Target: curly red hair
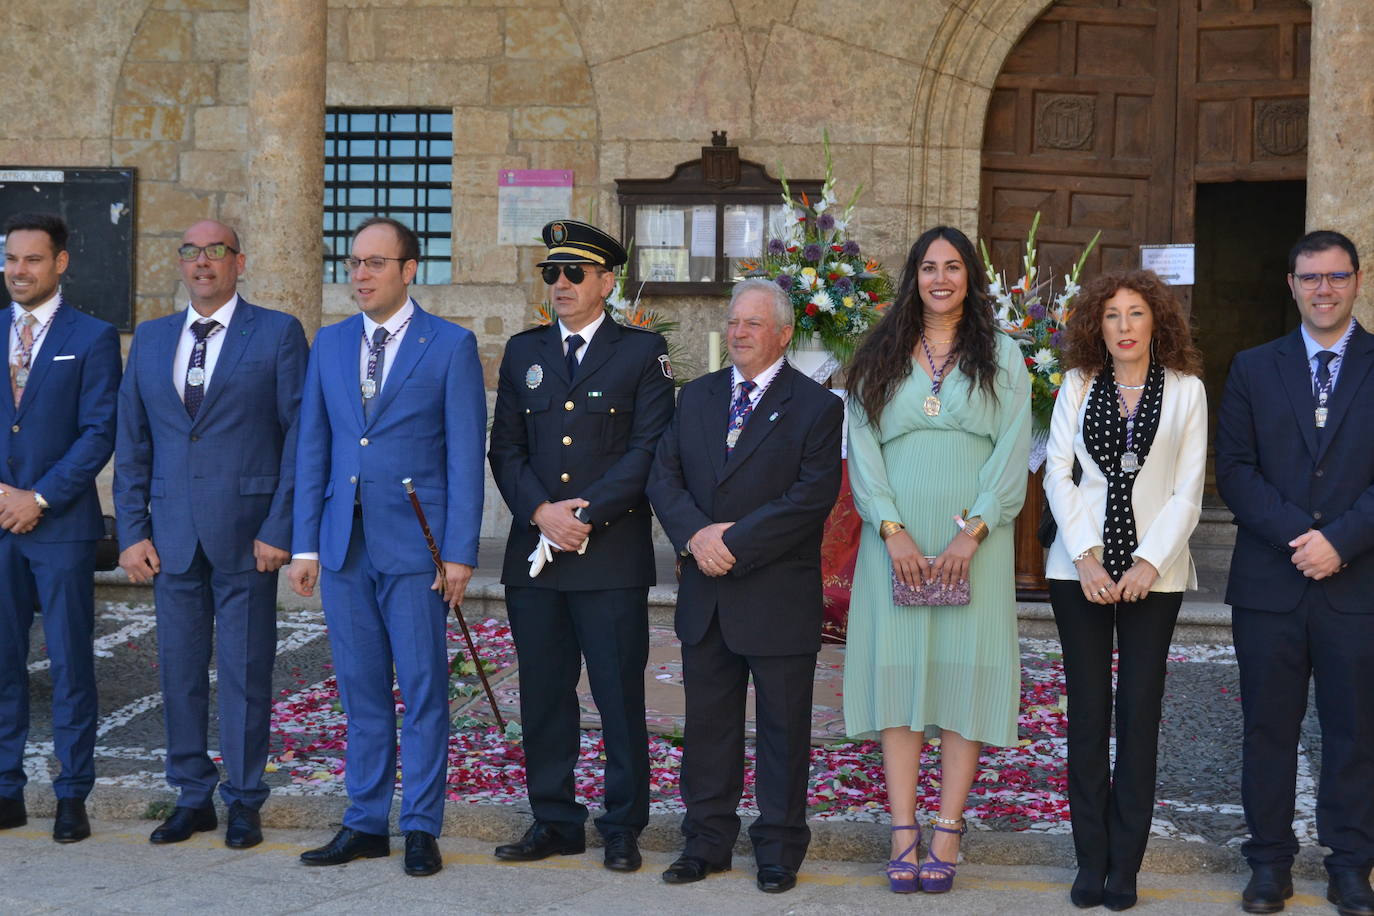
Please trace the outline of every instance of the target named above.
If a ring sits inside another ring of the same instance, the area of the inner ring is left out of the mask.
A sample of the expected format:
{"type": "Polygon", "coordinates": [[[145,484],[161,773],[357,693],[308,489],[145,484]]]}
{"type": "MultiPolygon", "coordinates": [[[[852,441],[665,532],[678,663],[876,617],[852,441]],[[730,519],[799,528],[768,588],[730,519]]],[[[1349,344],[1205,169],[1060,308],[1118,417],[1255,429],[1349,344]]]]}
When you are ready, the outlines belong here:
{"type": "Polygon", "coordinates": [[[1167,368],[1186,374],[1201,377],[1203,369],[1202,355],[1193,343],[1189,323],[1177,298],[1169,287],[1151,270],[1135,270],[1102,274],[1089,281],[1075,298],[1065,332],[1061,361],[1064,369],[1078,369],[1088,376],[1094,376],[1102,369],[1107,356],[1102,327],[1106,302],[1122,290],[1130,290],[1141,296],[1149,307],[1153,322],[1151,345],[1154,359],[1167,368]]]}

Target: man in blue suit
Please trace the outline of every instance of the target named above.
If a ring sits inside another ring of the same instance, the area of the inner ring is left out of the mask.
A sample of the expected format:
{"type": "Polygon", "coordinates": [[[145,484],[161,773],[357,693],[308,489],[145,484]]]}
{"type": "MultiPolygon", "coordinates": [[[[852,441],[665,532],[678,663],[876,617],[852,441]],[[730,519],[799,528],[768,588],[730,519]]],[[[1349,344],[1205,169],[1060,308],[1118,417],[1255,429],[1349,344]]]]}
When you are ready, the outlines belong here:
{"type": "Polygon", "coordinates": [[[486,401],[474,334],[422,310],[407,294],[421,254],[415,232],[393,219],[377,217],[364,221],[354,235],[351,257],[345,260],[360,314],[320,330],[311,353],[302,402],[298,451],[291,584],[306,597],[320,584],[340,691],[349,726],[345,782],[350,800],[341,829],[329,844],[300,856],[306,865],[332,865],[389,854],[388,829],[396,772],[396,719],[392,669],[406,708],[401,729],[403,784],[400,827],[405,835],[405,872],[416,876],[433,874],[443,867],[436,840],[442,826],[449,726],[446,608],[457,610],[476,563],[483,496],[486,401]],[[411,478],[444,563],[439,576],[401,480],[411,478]]]}
{"type": "Polygon", "coordinates": [[[1241,682],[1244,725],[1242,799],[1251,836],[1241,848],[1253,871],[1241,901],[1247,913],[1277,913],[1292,894],[1291,866],[1299,845],[1292,829],[1299,735],[1313,676],[1321,735],[1321,773],[1318,781],[1317,826],[1320,843],[1327,847],[1328,898],[1343,916],[1374,916],[1369,874],[1374,860],[1374,517],[1374,338],[1351,317],[1361,280],[1356,246],[1340,232],[1310,232],[1291,249],[1288,283],[1301,317],[1299,329],[1273,342],[1238,354],[1232,366],[1220,409],[1216,445],[1216,483],[1238,526],[1226,597],[1233,608],[1233,634],[1241,682]]]}
{"type": "Polygon", "coordinates": [[[289,561],[295,428],[308,349],[301,324],[294,316],[252,305],[238,296],[237,281],[246,260],[235,230],[217,221],[201,221],[184,232],[177,254],[190,301],[188,309],[137,326],[120,392],[114,494],[119,522],[120,564],[134,583],[152,581],[156,603],[160,677],[167,735],[166,778],[181,794],[173,814],[150,835],[153,844],[175,843],[217,826],[213,795],[217,784],[228,809],[227,847],[248,848],[262,842],[259,811],[269,792],[263,780],[268,750],[272,674],[276,645],[276,588],[279,569],[289,561]],[[213,644],[217,647],[216,663],[220,750],[226,772],[224,782],[208,751],[209,668],[213,644]]]}
{"type": "Polygon", "coordinates": [[[84,314],[62,299],[58,284],[68,264],[67,226],[51,213],[13,216],[5,225],[5,282],[11,298],[7,336],[9,391],[0,396],[0,830],[26,824],[24,755],[29,723],[27,659],[33,615],[40,608],[53,679],[52,723],[55,752],[61,767],[53,786],[58,801],[53,836],[58,843],[77,842],[91,833],[83,802],[93,786],[97,704],[93,656],[95,544],[104,532],[95,479],[113,451],[117,392],[121,371],[118,333],[112,325],[84,314]]]}

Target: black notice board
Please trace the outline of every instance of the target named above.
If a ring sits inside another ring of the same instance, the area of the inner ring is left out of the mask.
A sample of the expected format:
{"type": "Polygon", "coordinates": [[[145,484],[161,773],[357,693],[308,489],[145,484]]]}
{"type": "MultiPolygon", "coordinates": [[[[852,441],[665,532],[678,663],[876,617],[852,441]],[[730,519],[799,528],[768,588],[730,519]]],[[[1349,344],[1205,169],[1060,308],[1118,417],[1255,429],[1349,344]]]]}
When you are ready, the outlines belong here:
{"type": "Polygon", "coordinates": [[[44,168],[0,166],[0,225],[16,212],[58,212],[67,222],[70,232],[68,247],[70,263],[61,283],[66,303],[114,325],[121,331],[131,331],[133,310],[135,169],[105,168],[44,168]]]}

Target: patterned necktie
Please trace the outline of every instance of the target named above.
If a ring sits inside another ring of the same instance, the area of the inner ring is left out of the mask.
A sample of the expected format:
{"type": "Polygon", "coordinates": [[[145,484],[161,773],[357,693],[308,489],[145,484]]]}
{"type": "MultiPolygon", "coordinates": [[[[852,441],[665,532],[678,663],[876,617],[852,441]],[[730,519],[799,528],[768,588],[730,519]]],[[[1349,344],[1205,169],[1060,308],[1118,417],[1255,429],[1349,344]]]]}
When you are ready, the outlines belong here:
{"type": "Polygon", "coordinates": [[[585,342],[583,338],[577,334],[571,334],[566,339],[567,346],[566,357],[567,372],[570,383],[574,378],[579,364],[576,355],[577,351],[585,342]]]}
{"type": "Polygon", "coordinates": [[[185,407],[190,418],[194,421],[203,402],[207,375],[205,368],[207,341],[221,325],[213,319],[202,319],[191,324],[191,330],[196,339],[193,347],[188,365],[183,397],[185,407]]]}
{"type": "Polygon", "coordinates": [[[756,382],[749,380],[741,380],[739,388],[739,393],[733,402],[730,410],[726,441],[728,453],[732,452],[753,409],[754,405],[750,396],[757,386],[756,382]]]}
{"type": "Polygon", "coordinates": [[[1337,355],[1334,351],[1323,350],[1314,355],[1317,361],[1316,386],[1315,397],[1322,391],[1327,390],[1329,395],[1329,389],[1331,378],[1329,364],[1337,355]]]}
{"type": "Polygon", "coordinates": [[[19,332],[20,348],[11,361],[10,373],[13,397],[15,406],[19,406],[27,380],[28,372],[32,361],[31,356],[34,340],[32,331],[38,320],[32,313],[27,313],[21,318],[19,332]]]}
{"type": "Polygon", "coordinates": [[[374,357],[369,362],[367,378],[374,383],[374,396],[364,399],[363,404],[365,418],[370,418],[375,405],[380,397],[385,364],[386,342],[389,338],[389,333],[384,327],[378,326],[374,332],[372,342],[372,353],[374,357]]]}

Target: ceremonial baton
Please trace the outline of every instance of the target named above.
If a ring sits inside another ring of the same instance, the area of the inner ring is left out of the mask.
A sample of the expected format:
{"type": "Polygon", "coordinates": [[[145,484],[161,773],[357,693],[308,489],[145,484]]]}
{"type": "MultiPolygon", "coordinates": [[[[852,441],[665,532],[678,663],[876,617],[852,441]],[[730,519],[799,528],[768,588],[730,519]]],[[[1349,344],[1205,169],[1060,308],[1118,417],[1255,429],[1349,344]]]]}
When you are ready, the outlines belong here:
{"type": "MultiPolygon", "coordinates": [[[[460,606],[454,608],[454,614],[459,623],[464,638],[499,728],[504,732],[506,726],[498,707],[468,626],[462,614],[460,606]]],[[[436,544],[417,495],[411,478],[404,478],[402,482],[421,528],[441,582],[445,580],[444,563],[436,544]]]]}

